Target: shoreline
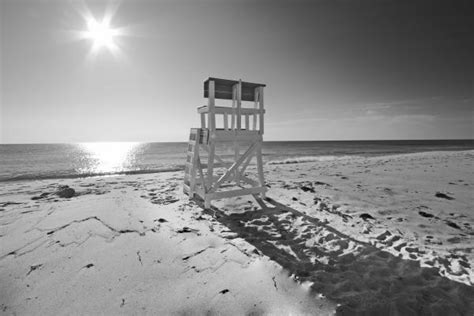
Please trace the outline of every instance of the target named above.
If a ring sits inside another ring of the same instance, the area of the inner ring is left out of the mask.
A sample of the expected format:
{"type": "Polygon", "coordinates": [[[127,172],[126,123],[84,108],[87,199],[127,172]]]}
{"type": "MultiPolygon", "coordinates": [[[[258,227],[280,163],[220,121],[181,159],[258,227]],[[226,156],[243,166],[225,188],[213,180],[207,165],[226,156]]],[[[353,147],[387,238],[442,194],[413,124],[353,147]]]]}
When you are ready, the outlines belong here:
{"type": "MultiPolygon", "coordinates": [[[[334,155],[306,156],[296,157],[292,157],[281,160],[272,160],[264,162],[264,166],[295,164],[314,163],[330,161],[352,160],[359,159],[368,159],[372,158],[385,157],[389,158],[393,156],[395,157],[409,155],[447,153],[470,153],[474,155],[474,149],[470,149],[466,150],[448,150],[444,151],[440,150],[403,153],[395,153],[379,154],[364,156],[353,154],[355,155],[342,155],[338,156],[334,155]]],[[[133,170],[104,173],[72,174],[71,175],[35,177],[21,178],[16,177],[0,180],[0,183],[7,183],[49,180],[74,179],[81,179],[107,177],[149,174],[158,174],[163,173],[184,171],[184,166],[179,165],[179,166],[163,169],[139,170],[133,170]]]]}

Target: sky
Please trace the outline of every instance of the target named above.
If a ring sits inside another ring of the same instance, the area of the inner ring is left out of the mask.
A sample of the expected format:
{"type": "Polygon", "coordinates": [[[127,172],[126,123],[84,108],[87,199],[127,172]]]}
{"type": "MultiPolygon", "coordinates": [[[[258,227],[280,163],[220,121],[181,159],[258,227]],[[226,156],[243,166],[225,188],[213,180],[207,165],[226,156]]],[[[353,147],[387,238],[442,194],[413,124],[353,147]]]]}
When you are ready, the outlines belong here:
{"type": "Polygon", "coordinates": [[[200,126],[196,107],[207,103],[203,96],[203,81],[210,76],[265,84],[265,140],[338,140],[474,138],[474,17],[469,1],[341,0],[313,1],[247,0],[223,1],[179,0],[153,1],[149,0],[95,1],[0,0],[0,143],[51,143],[107,141],[186,141],[191,127],[200,126]],[[121,32],[114,37],[115,49],[92,49],[94,40],[77,36],[88,29],[84,13],[88,11],[99,22],[107,12],[114,12],[109,26],[121,32]]]}

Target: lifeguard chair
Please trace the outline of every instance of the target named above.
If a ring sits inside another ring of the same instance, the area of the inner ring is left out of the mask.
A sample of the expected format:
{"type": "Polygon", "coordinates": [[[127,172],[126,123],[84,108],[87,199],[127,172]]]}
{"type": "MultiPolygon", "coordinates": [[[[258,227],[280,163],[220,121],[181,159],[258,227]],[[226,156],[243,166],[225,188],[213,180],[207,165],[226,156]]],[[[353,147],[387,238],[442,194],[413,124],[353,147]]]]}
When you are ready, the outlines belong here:
{"type": "Polygon", "coordinates": [[[196,195],[204,200],[205,207],[209,209],[211,200],[244,195],[259,195],[263,198],[266,191],[264,180],[262,154],[262,144],[264,129],[264,84],[214,78],[210,77],[204,83],[204,97],[208,99],[208,104],[198,108],[197,111],[201,119],[201,128],[192,128],[190,134],[184,180],[184,191],[191,199],[196,195]],[[247,168],[254,158],[257,172],[248,172],[247,168]],[[216,99],[227,100],[227,106],[215,104],[216,99]]]}

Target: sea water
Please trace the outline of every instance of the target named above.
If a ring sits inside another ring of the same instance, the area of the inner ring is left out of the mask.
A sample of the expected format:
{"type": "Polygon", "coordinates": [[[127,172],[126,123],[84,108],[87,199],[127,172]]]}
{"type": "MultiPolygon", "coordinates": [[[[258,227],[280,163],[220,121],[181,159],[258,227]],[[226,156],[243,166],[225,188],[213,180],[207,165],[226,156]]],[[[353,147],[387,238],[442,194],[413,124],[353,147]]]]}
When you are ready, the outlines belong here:
{"type": "MultiPolygon", "coordinates": [[[[187,147],[187,143],[139,143],[111,142],[107,143],[36,144],[8,144],[0,145],[0,182],[8,181],[81,177],[120,174],[152,173],[184,169],[187,147]]],[[[363,157],[431,151],[454,151],[474,149],[474,140],[385,140],[383,141],[286,141],[264,142],[263,147],[263,161],[268,164],[294,163],[323,160],[349,159],[353,157],[363,157]]]]}

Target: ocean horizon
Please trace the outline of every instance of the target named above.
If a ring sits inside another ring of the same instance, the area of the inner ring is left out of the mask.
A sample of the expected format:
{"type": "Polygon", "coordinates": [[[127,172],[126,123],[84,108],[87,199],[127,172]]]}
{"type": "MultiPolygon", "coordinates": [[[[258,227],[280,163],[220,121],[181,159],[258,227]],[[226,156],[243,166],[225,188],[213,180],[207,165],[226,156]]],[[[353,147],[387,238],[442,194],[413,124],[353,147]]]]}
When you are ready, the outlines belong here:
{"type": "MultiPolygon", "coordinates": [[[[124,174],[156,173],[161,172],[183,170],[186,156],[187,142],[96,142],[90,143],[24,144],[0,144],[0,182],[13,181],[70,178],[124,174]]],[[[265,164],[280,164],[297,163],[326,160],[348,159],[356,157],[366,157],[432,151],[458,151],[474,149],[474,139],[457,139],[455,140],[385,140],[329,141],[264,141],[263,146],[263,159],[265,164]]],[[[224,157],[233,155],[230,148],[226,153],[225,147],[222,152],[224,157]]]]}

